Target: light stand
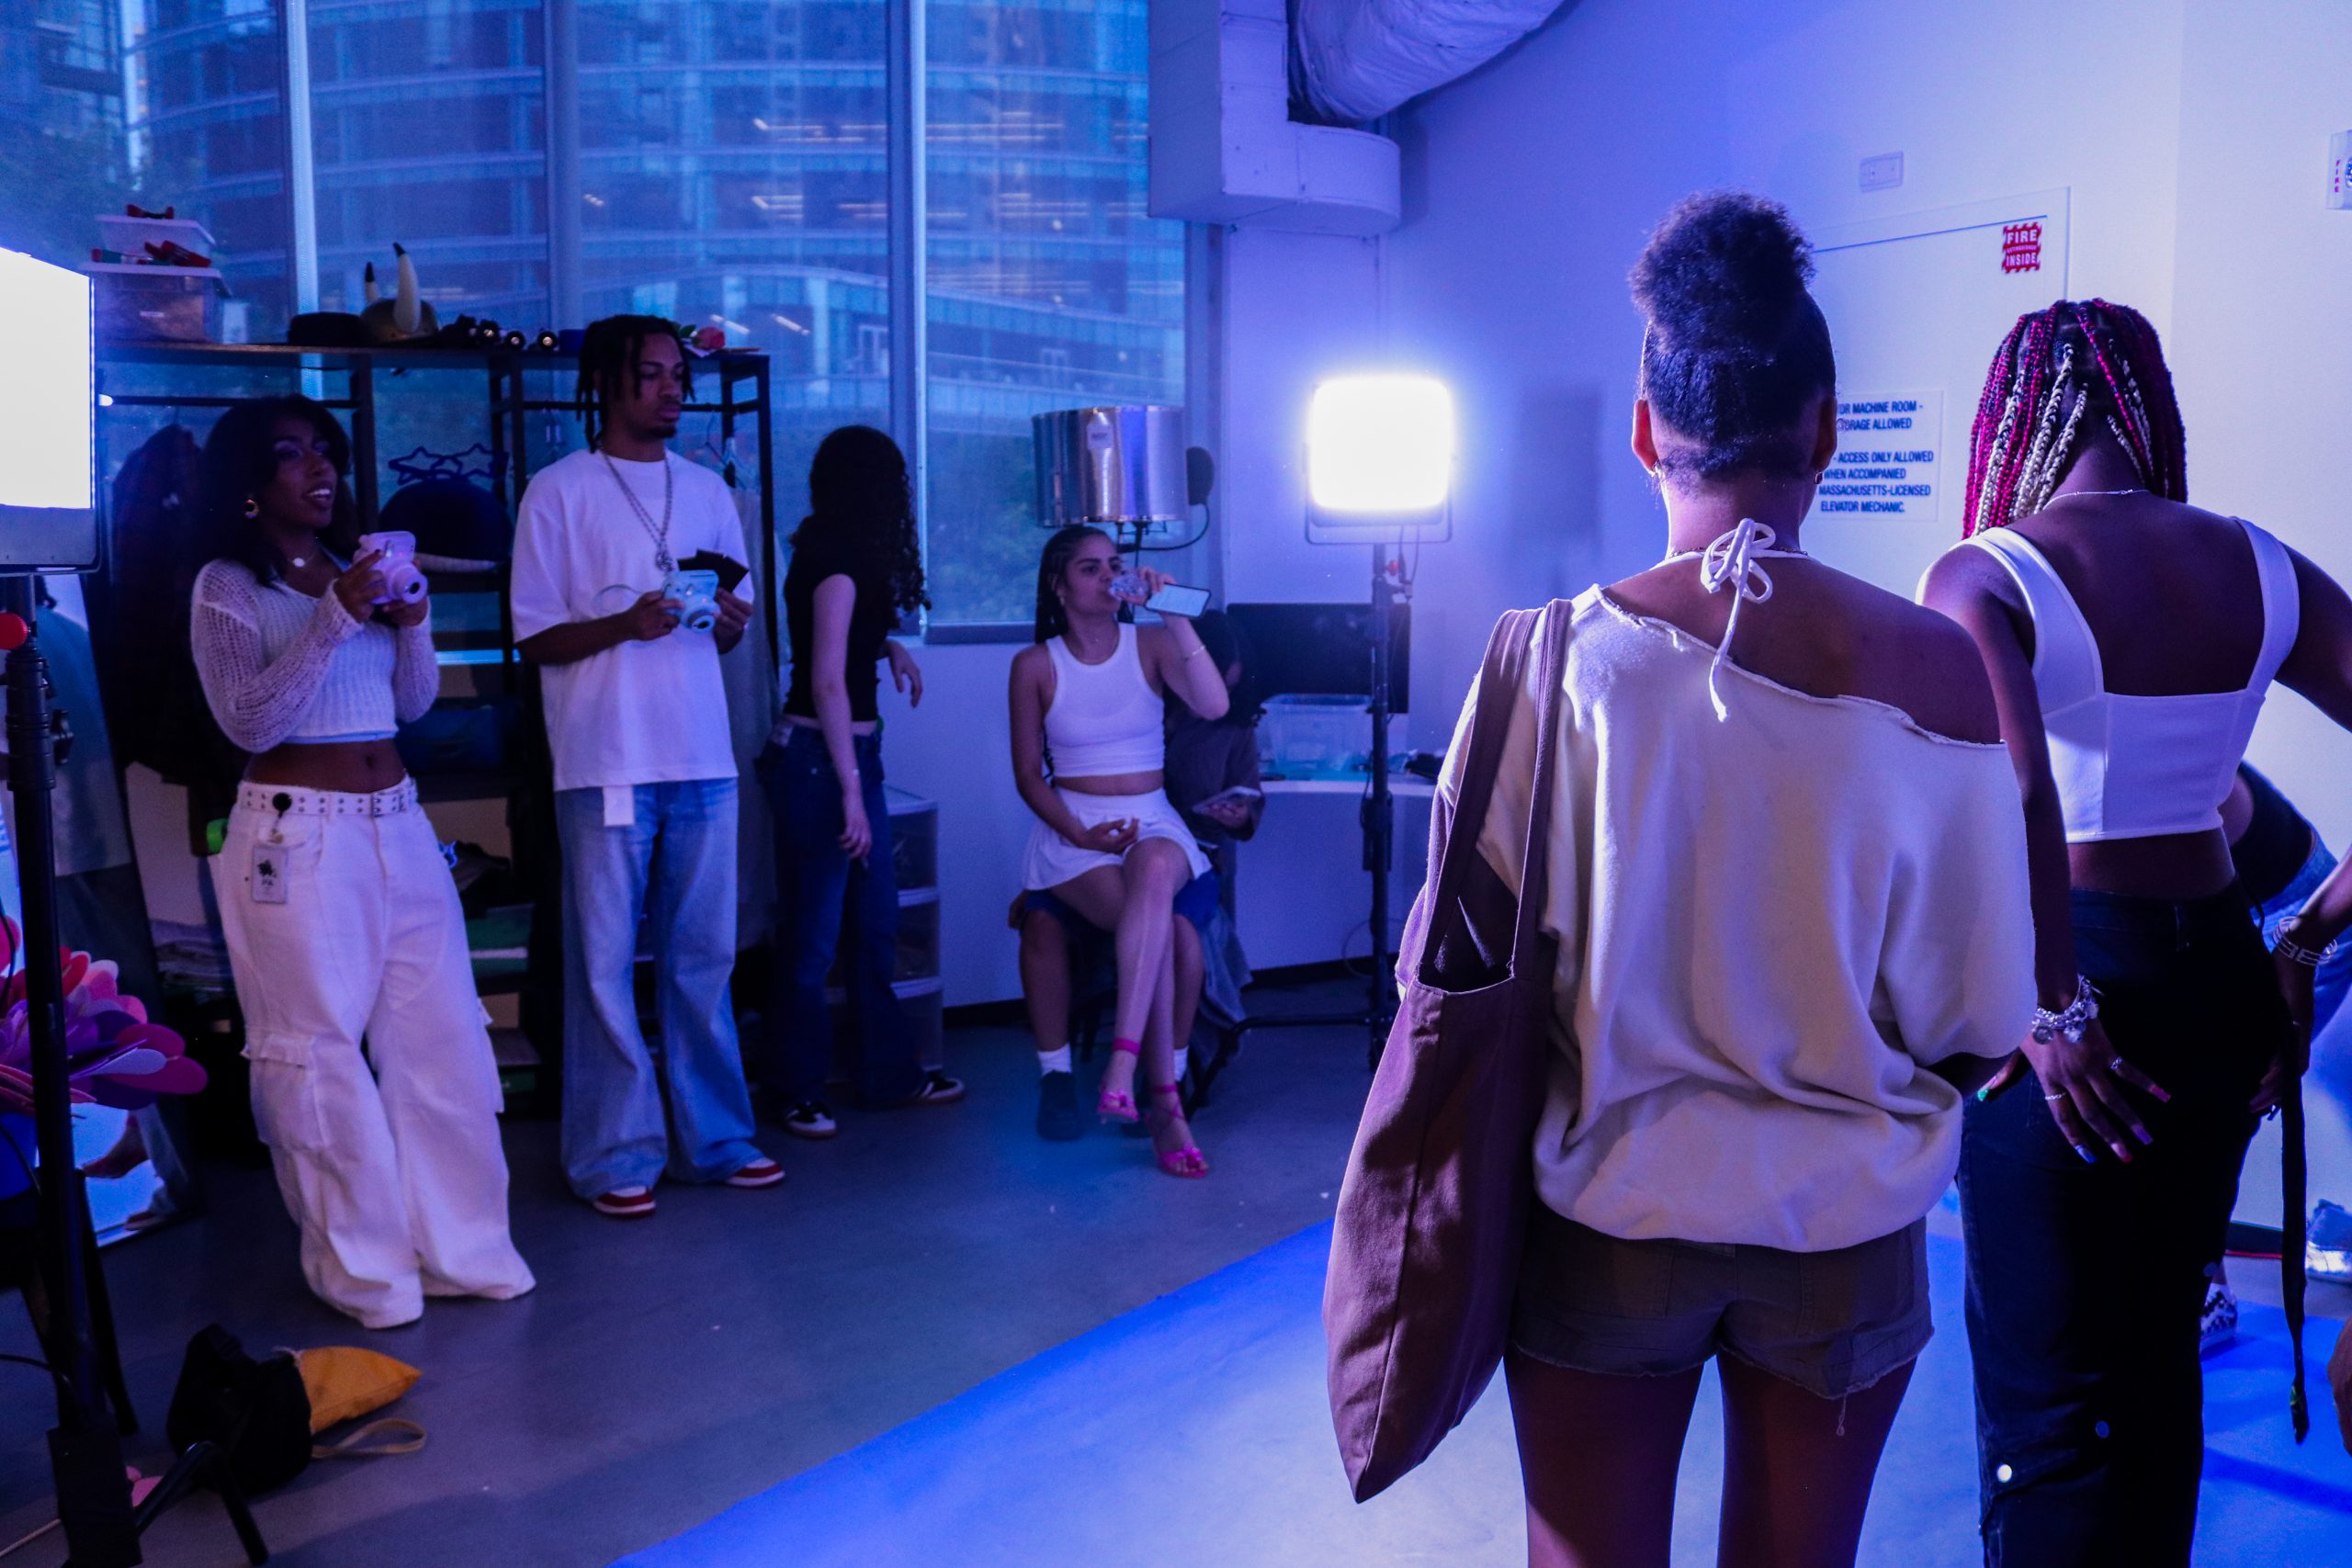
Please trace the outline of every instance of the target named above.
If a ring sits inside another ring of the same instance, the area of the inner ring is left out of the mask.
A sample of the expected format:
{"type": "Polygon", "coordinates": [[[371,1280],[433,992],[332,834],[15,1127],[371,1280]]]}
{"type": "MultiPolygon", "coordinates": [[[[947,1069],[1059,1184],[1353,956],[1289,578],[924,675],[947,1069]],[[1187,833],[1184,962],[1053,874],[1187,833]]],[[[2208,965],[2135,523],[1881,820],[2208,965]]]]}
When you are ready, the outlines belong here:
{"type": "Polygon", "coordinates": [[[7,784],[15,795],[23,942],[37,1141],[40,1269],[48,1320],[40,1337],[57,1388],[60,1421],[49,1435],[52,1475],[70,1568],[129,1568],[143,1562],[139,1537],[164,1510],[200,1482],[219,1492],[251,1563],[263,1564],[269,1556],[222,1454],[210,1443],[193,1444],[135,1510],[115,1414],[108,1406],[93,1338],[85,1237],[90,1233],[83,1178],[74,1155],[55,899],[51,799],[57,761],[71,740],[62,712],[50,708],[51,684],[38,645],[33,577],[22,572],[0,577],[0,649],[6,649],[7,784]]]}
{"type": "Polygon", "coordinates": [[[1263,1029],[1354,1026],[1367,1030],[1369,1064],[1377,1066],[1396,1008],[1388,942],[1389,877],[1394,857],[1394,796],[1388,775],[1388,728],[1392,714],[1389,685],[1396,587],[1387,547],[1376,545],[1372,548],[1371,623],[1369,629],[1371,749],[1368,755],[1369,788],[1359,807],[1363,867],[1371,876],[1370,950],[1366,1003],[1361,1011],[1250,1016],[1238,1021],[1230,1031],[1237,1043],[1250,1032],[1263,1029]]]}
{"type": "Polygon", "coordinates": [[[81,1173],[74,1156],[55,909],[51,795],[54,783],[55,750],[46,670],[34,638],[33,578],[16,574],[0,580],[0,646],[8,648],[6,671],[9,787],[16,796],[26,985],[39,1166],[40,1250],[48,1320],[41,1342],[59,1392],[59,1424],[48,1436],[60,1517],[74,1568],[111,1568],[142,1562],[119,1432],[104,1398],[91,1332],[81,1237],[88,1224],[81,1173]]]}

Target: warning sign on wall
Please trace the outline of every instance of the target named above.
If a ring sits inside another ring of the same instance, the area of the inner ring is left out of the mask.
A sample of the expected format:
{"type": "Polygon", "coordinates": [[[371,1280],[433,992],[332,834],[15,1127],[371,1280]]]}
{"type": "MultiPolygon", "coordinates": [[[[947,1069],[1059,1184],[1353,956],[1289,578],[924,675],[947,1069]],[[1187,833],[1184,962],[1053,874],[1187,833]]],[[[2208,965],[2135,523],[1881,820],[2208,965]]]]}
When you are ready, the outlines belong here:
{"type": "Polygon", "coordinates": [[[1877,518],[1931,521],[1938,517],[1940,471],[1943,392],[1939,390],[1862,394],[1840,399],[1838,407],[1838,439],[1837,454],[1818,488],[1815,513],[1853,514],[1877,518]]]}

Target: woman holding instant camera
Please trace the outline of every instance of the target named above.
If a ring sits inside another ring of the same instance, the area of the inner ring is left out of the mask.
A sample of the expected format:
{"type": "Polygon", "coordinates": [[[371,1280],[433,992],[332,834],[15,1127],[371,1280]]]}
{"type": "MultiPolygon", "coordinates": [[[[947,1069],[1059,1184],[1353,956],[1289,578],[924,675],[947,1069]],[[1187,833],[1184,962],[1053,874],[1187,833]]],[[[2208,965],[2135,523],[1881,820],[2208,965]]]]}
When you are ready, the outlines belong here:
{"type": "Polygon", "coordinates": [[[325,407],[291,396],[232,406],[217,423],[202,453],[199,558],[191,604],[193,654],[210,709],[230,740],[252,754],[216,864],[216,888],[246,1033],[254,1114],[300,1235],[302,1269],[316,1295],[371,1328],[418,1319],[425,1295],[521,1296],[535,1281],[509,1238],[496,1067],[471,973],[458,895],[392,741],[397,725],[423,715],[439,685],[424,581],[376,536],[355,538],[347,438],[325,407]]]}
{"type": "Polygon", "coordinates": [[[963,1083],[919,1062],[892,987],[898,944],[899,898],[880,750],[877,665],[887,658],[897,688],[921,703],[921,669],[890,634],[905,613],[928,604],[906,459],[889,435],[868,426],[837,428],[820,444],[809,471],[810,512],[794,536],[784,592],[792,663],[784,708],[757,768],[772,806],[776,835],[778,908],[773,1032],[766,1086],[784,1130],[812,1140],[831,1137],[838,1127],[823,1095],[834,1055],[826,984],[846,920],[854,929],[848,987],[859,1032],[861,1097],[870,1109],[960,1100],[963,1083]]]}
{"type": "Polygon", "coordinates": [[[1189,1134],[1173,1073],[1172,906],[1176,892],[1208,868],[1207,859],[1164,791],[1164,694],[1173,689],[1193,714],[1213,720],[1227,711],[1227,684],[1187,617],[1169,612],[1156,626],[1121,623],[1122,604],[1142,604],[1169,583],[1165,575],[1147,568],[1125,574],[1113,543],[1100,529],[1077,524],[1056,532],[1045,547],[1038,575],[1035,646],[1016,655],[1010,678],[1011,741],[1017,787],[1038,819],[1024,856],[1023,889],[1050,891],[1089,922],[1114,933],[1118,978],[1114,1046],[1096,1107],[1104,1121],[1138,1121],[1135,1082],[1139,1063],[1148,1089],[1144,1101],[1160,1168],[1177,1177],[1204,1177],[1208,1165],[1189,1134]]]}

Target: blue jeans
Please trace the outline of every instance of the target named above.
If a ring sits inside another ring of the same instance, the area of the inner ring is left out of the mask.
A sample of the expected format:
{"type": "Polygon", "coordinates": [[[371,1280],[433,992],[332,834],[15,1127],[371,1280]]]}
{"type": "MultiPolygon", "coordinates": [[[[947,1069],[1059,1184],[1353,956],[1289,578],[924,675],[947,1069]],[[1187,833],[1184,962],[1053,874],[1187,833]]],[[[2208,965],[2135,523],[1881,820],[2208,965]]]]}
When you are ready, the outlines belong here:
{"type": "Polygon", "coordinates": [[[2132,1101],[2155,1140],[2125,1167],[2104,1149],[2088,1164],[2070,1147],[2030,1070],[2000,1095],[1967,1105],[1959,1177],[1967,1248],[1966,1322],[1975,1369],[1982,1529],[1988,1568],[2187,1568],[2203,1450],[2199,1319],[2210,1267],[2221,1254],[2244,1153],[2256,1123],[2246,1104],[2284,1035],[2285,1011],[2245,897],[2234,888],[2213,897],[2180,904],[2081,890],[2072,894],[2072,924],[2080,970],[2101,992],[2101,1020],[2113,1048],[2172,1094],[2168,1104],[2134,1092],[2132,1101]]]}
{"type": "Polygon", "coordinates": [[[752,1111],[729,999],[737,894],[737,782],[724,779],[638,784],[629,825],[605,827],[604,791],[594,788],[562,790],[554,796],[564,862],[565,979],[562,1156],[571,1186],[582,1198],[652,1182],[664,1172],[683,1181],[717,1181],[763,1156],[752,1141],[752,1111]],[[647,917],[655,964],[661,1049],[659,1068],[639,1024],[633,967],[641,908],[647,917]]]}
{"type": "Polygon", "coordinates": [[[844,826],[841,784],[820,731],[792,725],[783,744],[768,746],[757,761],[758,773],[771,802],[777,853],[778,915],[770,1043],[761,1073],[763,1087],[785,1103],[823,1100],[835,1053],[826,985],[838,951],[844,960],[844,976],[859,1039],[858,1083],[864,1104],[878,1108],[904,1103],[921,1090],[926,1079],[892,987],[898,951],[899,896],[878,735],[854,737],[862,800],[872,833],[872,847],[864,863],[854,863],[839,843],[844,826]]]}

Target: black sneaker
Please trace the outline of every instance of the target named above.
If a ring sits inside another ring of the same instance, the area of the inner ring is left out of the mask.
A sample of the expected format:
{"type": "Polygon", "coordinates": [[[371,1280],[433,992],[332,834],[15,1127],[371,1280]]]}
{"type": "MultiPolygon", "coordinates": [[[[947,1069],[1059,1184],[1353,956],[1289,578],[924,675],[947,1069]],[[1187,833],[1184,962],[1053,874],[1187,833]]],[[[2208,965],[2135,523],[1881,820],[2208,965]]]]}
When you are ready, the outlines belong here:
{"type": "Polygon", "coordinates": [[[838,1133],[838,1125],[829,1107],[820,1100],[807,1100],[792,1105],[777,1118],[778,1125],[786,1133],[805,1139],[820,1140],[831,1138],[838,1133]]]}
{"type": "Polygon", "coordinates": [[[1075,1077],[1072,1072],[1059,1071],[1041,1074],[1036,1128],[1039,1137],[1050,1141],[1075,1141],[1083,1136],[1084,1126],[1075,1086],[1075,1077]]]}

